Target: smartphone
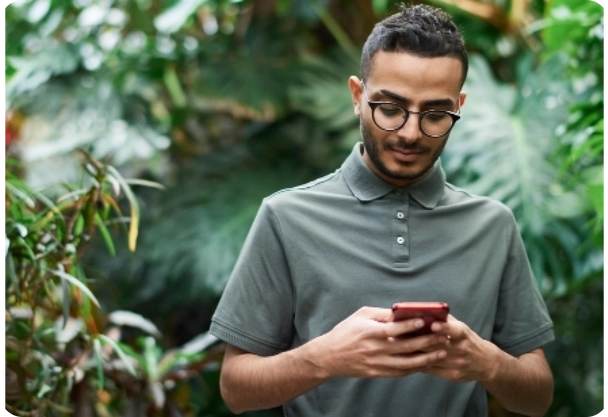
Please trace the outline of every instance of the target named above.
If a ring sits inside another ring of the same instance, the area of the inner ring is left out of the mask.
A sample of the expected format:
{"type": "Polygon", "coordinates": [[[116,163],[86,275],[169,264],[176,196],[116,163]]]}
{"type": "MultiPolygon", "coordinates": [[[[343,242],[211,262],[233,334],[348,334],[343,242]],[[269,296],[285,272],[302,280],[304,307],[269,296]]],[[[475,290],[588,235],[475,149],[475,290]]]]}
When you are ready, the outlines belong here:
{"type": "Polygon", "coordinates": [[[394,304],[392,307],[394,317],[394,321],[416,318],[423,318],[425,323],[423,328],[404,334],[404,337],[413,337],[432,333],[431,326],[433,322],[438,321],[446,322],[449,311],[449,305],[444,302],[400,302],[394,304]]]}

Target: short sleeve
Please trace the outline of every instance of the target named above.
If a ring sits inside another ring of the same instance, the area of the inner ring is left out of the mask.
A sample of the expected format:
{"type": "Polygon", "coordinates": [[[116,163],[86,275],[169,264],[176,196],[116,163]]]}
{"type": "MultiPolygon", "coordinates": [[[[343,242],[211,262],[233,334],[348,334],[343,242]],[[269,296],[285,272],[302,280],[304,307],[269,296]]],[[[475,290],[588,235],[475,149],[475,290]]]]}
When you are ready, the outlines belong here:
{"type": "Polygon", "coordinates": [[[553,325],[533,275],[525,250],[523,242],[516,226],[515,221],[512,217],[511,226],[506,231],[508,253],[501,283],[492,341],[504,351],[514,356],[518,356],[540,347],[554,339],[553,325]]]}
{"type": "Polygon", "coordinates": [[[293,337],[293,294],[289,268],[284,249],[279,220],[265,199],[246,239],[231,276],[212,319],[210,332],[221,340],[245,350],[263,356],[273,355],[287,349],[290,345],[293,337]]]}

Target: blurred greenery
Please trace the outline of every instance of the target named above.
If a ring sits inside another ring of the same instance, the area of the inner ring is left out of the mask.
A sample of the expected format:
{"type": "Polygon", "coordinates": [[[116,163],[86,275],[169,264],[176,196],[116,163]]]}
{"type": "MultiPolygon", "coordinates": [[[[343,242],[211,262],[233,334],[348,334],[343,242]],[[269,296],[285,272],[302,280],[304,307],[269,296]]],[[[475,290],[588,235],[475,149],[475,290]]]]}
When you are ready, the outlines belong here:
{"type": "MultiPolygon", "coordinates": [[[[231,415],[219,397],[217,382],[220,346],[197,345],[197,353],[186,357],[173,353],[203,335],[261,199],[274,191],[318,177],[336,169],[359,138],[358,121],[353,115],[347,84],[348,75],[358,74],[358,53],[374,23],[397,8],[395,0],[175,0],[159,2],[148,0],[19,0],[6,7],[6,155],[20,164],[7,166],[7,196],[32,195],[29,216],[40,216],[69,190],[79,190],[84,178],[80,148],[102,167],[117,167],[109,178],[107,193],[120,184],[115,178],[137,178],[163,184],[164,191],[131,183],[131,199],[114,197],[120,225],[139,216],[136,252],[133,228],[126,240],[119,230],[100,221],[87,249],[65,262],[78,268],[81,283],[99,300],[103,317],[127,311],[138,326],[122,326],[119,350],[137,366],[137,385],[125,370],[112,373],[104,364],[104,347],[91,342],[80,348],[100,359],[86,370],[92,409],[81,415],[119,415],[216,416],[231,415]],[[147,335],[146,324],[152,324],[160,333],[147,335]],[[164,363],[164,375],[150,365],[164,363]]],[[[515,213],[537,280],[555,322],[557,340],[546,348],[556,382],[555,400],[549,416],[585,416],[597,414],[603,407],[603,8],[593,1],[542,0],[428,0],[430,4],[446,9],[463,30],[471,56],[467,103],[442,158],[450,183],[505,201],[515,213]]],[[[6,262],[24,262],[12,252],[21,233],[24,212],[6,209],[6,228],[11,250],[6,262]]],[[[73,387],[53,386],[64,393],[63,407],[75,406],[73,387]]],[[[40,404],[26,401],[23,397],[10,404],[25,412],[40,404]]],[[[7,321],[7,339],[25,337],[7,321]]],[[[509,415],[492,401],[492,416],[509,415]]],[[[40,350],[52,358],[57,346],[48,345],[40,350]]],[[[20,307],[8,292],[7,309],[20,307]]],[[[272,410],[249,415],[277,415],[272,410]]],[[[45,415],[62,415],[60,407],[45,415]]]]}
{"type": "Polygon", "coordinates": [[[127,180],[112,166],[103,164],[82,151],[83,181],[77,188],[64,183],[60,188],[65,190],[54,203],[46,192],[33,190],[15,175],[20,165],[9,159],[6,172],[6,306],[6,409],[17,415],[55,416],[72,414],[84,417],[93,415],[108,416],[115,415],[117,410],[128,410],[126,415],[142,415],[146,409],[148,415],[162,415],[191,409],[189,392],[181,394],[203,367],[218,366],[219,355],[208,348],[217,341],[205,332],[177,349],[162,350],[154,339],[161,335],[153,323],[134,312],[119,310],[104,312],[85,273],[81,260],[95,234],[100,233],[110,253],[115,254],[115,246],[108,228],[119,226],[126,220],[116,200],[124,193],[130,212],[127,235],[129,251],[135,251],[139,224],[139,206],[130,184],[159,186],[151,182],[127,180]],[[139,336],[132,344],[129,335],[135,328],[139,336]]]}

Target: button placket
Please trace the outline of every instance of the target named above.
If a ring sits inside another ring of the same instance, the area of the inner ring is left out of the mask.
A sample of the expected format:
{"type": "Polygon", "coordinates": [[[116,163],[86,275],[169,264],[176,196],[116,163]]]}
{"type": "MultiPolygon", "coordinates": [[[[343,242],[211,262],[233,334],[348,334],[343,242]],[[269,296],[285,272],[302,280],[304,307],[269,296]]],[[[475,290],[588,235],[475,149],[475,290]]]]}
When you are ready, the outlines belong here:
{"type": "Polygon", "coordinates": [[[394,262],[403,264],[409,262],[409,229],[408,224],[409,200],[409,194],[399,189],[394,192],[397,197],[397,205],[393,214],[393,258],[394,262]]]}

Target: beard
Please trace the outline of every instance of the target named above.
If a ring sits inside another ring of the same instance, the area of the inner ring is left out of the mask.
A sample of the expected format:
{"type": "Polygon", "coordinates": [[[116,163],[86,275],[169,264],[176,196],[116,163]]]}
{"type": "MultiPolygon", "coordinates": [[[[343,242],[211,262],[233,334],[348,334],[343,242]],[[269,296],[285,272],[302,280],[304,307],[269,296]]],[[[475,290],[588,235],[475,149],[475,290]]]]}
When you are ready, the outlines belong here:
{"type": "Polygon", "coordinates": [[[385,151],[398,150],[425,153],[429,153],[432,149],[418,141],[412,144],[401,138],[391,141],[386,140],[383,144],[374,136],[368,124],[361,117],[360,122],[360,129],[365,149],[370,159],[375,166],[386,178],[398,181],[405,181],[410,182],[418,180],[424,177],[431,169],[440,156],[447,142],[447,134],[445,139],[435,138],[432,140],[442,140],[441,144],[433,153],[427,165],[417,170],[412,170],[410,164],[404,163],[399,163],[404,169],[393,170],[388,168],[380,156],[380,148],[385,151]]]}

